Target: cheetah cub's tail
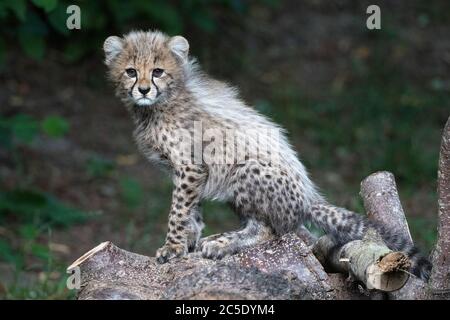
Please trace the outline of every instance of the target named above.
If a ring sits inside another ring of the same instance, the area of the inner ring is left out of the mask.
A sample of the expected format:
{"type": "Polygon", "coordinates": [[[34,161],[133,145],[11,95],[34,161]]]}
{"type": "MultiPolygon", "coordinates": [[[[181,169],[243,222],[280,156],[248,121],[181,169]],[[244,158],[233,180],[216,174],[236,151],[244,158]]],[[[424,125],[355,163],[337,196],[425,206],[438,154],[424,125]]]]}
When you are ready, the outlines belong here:
{"type": "Polygon", "coordinates": [[[316,204],[311,207],[311,221],[335,239],[339,244],[343,244],[353,240],[361,239],[369,227],[376,229],[387,245],[392,250],[404,252],[410,259],[412,263],[411,272],[418,277],[427,282],[431,272],[431,262],[423,255],[419,251],[415,246],[411,244],[409,240],[381,225],[368,220],[361,215],[342,208],[323,203],[316,204]]]}

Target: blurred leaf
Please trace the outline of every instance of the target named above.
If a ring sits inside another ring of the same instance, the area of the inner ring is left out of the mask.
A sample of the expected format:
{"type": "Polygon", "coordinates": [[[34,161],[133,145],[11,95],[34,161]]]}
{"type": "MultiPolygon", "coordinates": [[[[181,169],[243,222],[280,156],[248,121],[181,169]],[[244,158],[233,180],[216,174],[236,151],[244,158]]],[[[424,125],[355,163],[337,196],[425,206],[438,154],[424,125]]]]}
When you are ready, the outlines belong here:
{"type": "Polygon", "coordinates": [[[216,24],[215,20],[211,17],[209,13],[199,10],[197,10],[192,13],[191,18],[192,20],[198,27],[207,32],[212,33],[216,30],[216,24]]]}
{"type": "Polygon", "coordinates": [[[25,224],[21,226],[20,226],[19,230],[20,234],[24,239],[29,240],[33,240],[38,237],[39,233],[40,234],[38,226],[37,226],[33,224],[25,224]]]}
{"type": "Polygon", "coordinates": [[[46,198],[41,193],[33,192],[33,191],[15,190],[17,191],[5,192],[0,193],[0,211],[5,209],[10,210],[15,210],[24,212],[31,208],[39,208],[43,207],[46,203],[46,198]]]}
{"type": "Polygon", "coordinates": [[[47,116],[41,124],[41,127],[44,132],[51,137],[57,138],[60,137],[64,136],[69,130],[69,124],[64,118],[57,116],[47,116]]]}
{"type": "Polygon", "coordinates": [[[45,10],[47,12],[49,12],[55,9],[58,3],[58,0],[31,0],[36,6],[41,8],[45,10]]]}
{"type": "Polygon", "coordinates": [[[40,244],[38,243],[32,243],[30,250],[30,253],[39,258],[43,260],[48,260],[50,256],[50,251],[48,247],[40,244]]]}
{"type": "Polygon", "coordinates": [[[88,160],[87,164],[87,168],[88,174],[92,177],[96,178],[105,177],[111,174],[115,168],[115,164],[112,161],[98,157],[93,157],[88,160]]]}
{"type": "Polygon", "coordinates": [[[84,56],[90,48],[88,45],[84,44],[83,45],[79,43],[75,42],[69,42],[64,49],[64,56],[65,60],[69,62],[73,62],[78,60],[84,56]]]}
{"type": "Polygon", "coordinates": [[[42,213],[42,218],[49,222],[50,224],[58,226],[66,227],[70,225],[83,222],[87,220],[90,216],[88,213],[72,207],[62,202],[53,196],[46,194],[47,201],[47,205],[45,209],[42,213]]]}
{"type": "Polygon", "coordinates": [[[436,227],[436,222],[434,219],[417,217],[412,217],[408,219],[408,223],[410,224],[412,233],[413,235],[413,239],[415,239],[419,242],[423,244],[423,245],[427,250],[432,249],[436,241],[437,236],[436,227]]]}
{"type": "Polygon", "coordinates": [[[143,191],[141,186],[138,181],[132,178],[122,178],[120,182],[121,190],[121,196],[124,201],[129,207],[133,208],[137,207],[142,203],[143,195],[143,191]]]}
{"type": "Polygon", "coordinates": [[[4,5],[13,11],[18,19],[22,21],[25,21],[27,7],[26,6],[26,0],[4,0],[4,5]]]}
{"type": "Polygon", "coordinates": [[[148,17],[162,24],[163,28],[170,34],[176,34],[181,33],[183,29],[182,18],[179,11],[171,4],[163,1],[154,1],[151,6],[144,2],[136,2],[139,6],[140,10],[148,15],[148,17]]]}
{"type": "Polygon", "coordinates": [[[0,216],[4,215],[13,214],[21,221],[35,221],[36,218],[42,223],[48,223],[52,225],[63,226],[67,226],[75,223],[79,223],[85,221],[89,217],[87,213],[69,206],[60,201],[51,195],[35,190],[19,189],[15,189],[17,190],[0,192],[0,216]]]}
{"type": "Polygon", "coordinates": [[[114,19],[118,24],[123,24],[127,21],[130,20],[138,14],[138,9],[137,11],[138,6],[133,3],[133,1],[129,1],[127,2],[120,0],[112,0],[108,2],[114,19]]]}
{"type": "Polygon", "coordinates": [[[11,131],[9,128],[9,127],[2,125],[1,120],[0,122],[0,146],[4,148],[9,150],[13,147],[12,136],[13,136],[11,131]]]}
{"type": "Polygon", "coordinates": [[[23,24],[20,25],[18,29],[19,34],[29,34],[33,35],[46,36],[48,33],[48,27],[45,20],[38,14],[36,12],[30,11],[29,11],[26,19],[23,24]]]}
{"type": "Polygon", "coordinates": [[[0,19],[5,19],[7,17],[8,13],[7,7],[5,2],[0,2],[0,19]]]}
{"type": "Polygon", "coordinates": [[[70,30],[67,27],[66,23],[68,15],[67,15],[66,11],[67,5],[63,4],[64,3],[59,3],[59,5],[52,11],[48,14],[48,19],[50,23],[50,24],[55,30],[61,34],[66,36],[70,34],[70,30]]]}
{"type": "MultiPolygon", "coordinates": [[[[245,2],[247,1],[239,0],[228,0],[230,1],[226,1],[226,2],[234,11],[239,13],[243,13],[247,10],[248,6],[249,5],[245,2]]],[[[277,0],[273,0],[267,1],[269,0],[264,0],[264,2],[272,2],[277,0]]]]}
{"type": "Polygon", "coordinates": [[[6,46],[5,42],[1,37],[0,40],[0,67],[4,65],[6,54],[6,46]]]}
{"type": "Polygon", "coordinates": [[[23,264],[23,259],[22,255],[17,252],[8,242],[2,239],[0,239],[0,261],[4,261],[10,263],[11,263],[17,266],[23,264]]]}
{"type": "Polygon", "coordinates": [[[27,55],[32,58],[38,60],[42,59],[44,55],[45,51],[45,36],[48,32],[48,28],[47,26],[40,16],[33,12],[30,12],[25,22],[19,27],[18,34],[18,39],[21,46],[27,55]]]}
{"type": "Polygon", "coordinates": [[[82,19],[83,29],[96,30],[101,30],[105,28],[107,24],[108,19],[107,18],[107,13],[109,12],[104,10],[104,5],[99,1],[88,1],[83,3],[82,9],[82,19]]]}
{"type": "Polygon", "coordinates": [[[42,36],[25,33],[19,33],[19,42],[21,45],[26,54],[30,57],[37,60],[41,60],[44,56],[45,50],[45,41],[43,37],[42,36]]]}
{"type": "Polygon", "coordinates": [[[9,119],[12,132],[15,138],[24,143],[31,143],[37,135],[39,126],[38,127],[38,122],[28,115],[23,114],[19,114],[9,119]]]}

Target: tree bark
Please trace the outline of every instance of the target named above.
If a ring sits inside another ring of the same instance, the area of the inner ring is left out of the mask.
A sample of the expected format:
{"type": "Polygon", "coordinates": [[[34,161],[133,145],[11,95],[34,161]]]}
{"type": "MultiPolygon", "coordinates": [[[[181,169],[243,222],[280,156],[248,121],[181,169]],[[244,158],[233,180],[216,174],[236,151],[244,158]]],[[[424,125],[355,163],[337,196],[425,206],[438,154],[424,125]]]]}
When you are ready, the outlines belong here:
{"type": "Polygon", "coordinates": [[[438,177],[438,239],[432,257],[433,266],[430,283],[432,297],[438,299],[450,299],[450,117],[446,124],[443,132],[440,150],[438,177]]]}
{"type": "Polygon", "coordinates": [[[366,178],[361,183],[361,187],[360,194],[363,200],[366,213],[369,219],[380,223],[400,234],[412,244],[413,243],[406,218],[401,204],[397,190],[394,176],[392,173],[385,171],[381,171],[372,174],[366,178]]]}
{"type": "Polygon", "coordinates": [[[147,257],[126,251],[109,242],[103,243],[81,257],[70,266],[69,270],[79,269],[81,276],[81,288],[78,292],[78,299],[345,299],[366,298],[351,288],[347,289],[343,277],[329,278],[307,245],[296,234],[288,234],[278,239],[271,240],[220,261],[215,261],[201,258],[198,253],[191,253],[187,257],[175,259],[163,265],[158,264],[153,257],[147,257]]]}
{"type": "MultiPolygon", "coordinates": [[[[412,242],[412,240],[406,219],[399,197],[396,186],[395,179],[392,173],[383,171],[372,174],[362,181],[360,194],[369,217],[372,220],[394,229],[394,230],[408,239],[412,242]]],[[[388,298],[398,300],[424,299],[427,298],[427,286],[423,281],[415,277],[411,277],[405,286],[399,290],[389,293],[388,298]]]]}

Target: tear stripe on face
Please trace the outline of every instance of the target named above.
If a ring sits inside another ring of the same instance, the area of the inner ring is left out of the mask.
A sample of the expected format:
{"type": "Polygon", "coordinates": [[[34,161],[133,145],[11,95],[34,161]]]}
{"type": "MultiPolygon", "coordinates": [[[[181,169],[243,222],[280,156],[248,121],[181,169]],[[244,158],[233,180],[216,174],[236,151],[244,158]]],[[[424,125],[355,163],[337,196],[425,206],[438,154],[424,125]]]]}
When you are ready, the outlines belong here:
{"type": "Polygon", "coordinates": [[[134,98],[133,97],[133,94],[132,93],[137,82],[138,82],[138,77],[136,73],[136,79],[128,93],[130,97],[134,98]]]}
{"type": "Polygon", "coordinates": [[[158,98],[161,93],[158,86],[156,84],[154,80],[154,78],[152,75],[152,80],[151,80],[157,91],[156,94],[155,99],[158,98]]]}

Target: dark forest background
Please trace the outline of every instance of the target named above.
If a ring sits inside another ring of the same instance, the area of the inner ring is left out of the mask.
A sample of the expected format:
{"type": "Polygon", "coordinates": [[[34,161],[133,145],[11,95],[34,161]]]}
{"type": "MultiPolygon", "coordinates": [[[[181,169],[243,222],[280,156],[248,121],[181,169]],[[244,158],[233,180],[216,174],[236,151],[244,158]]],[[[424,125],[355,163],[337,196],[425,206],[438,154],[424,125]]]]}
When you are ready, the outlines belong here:
{"type": "MultiPolygon", "coordinates": [[[[441,131],[450,112],[450,2],[446,1],[269,0],[261,1],[227,0],[146,1],[140,0],[120,1],[4,0],[0,4],[0,297],[10,299],[73,299],[74,293],[66,289],[65,267],[80,255],[102,241],[110,240],[120,247],[151,256],[163,242],[171,190],[170,179],[139,155],[131,137],[132,124],[123,106],[114,96],[112,87],[106,80],[101,47],[108,35],[120,35],[134,29],[160,29],[172,35],[182,34],[191,42],[191,54],[197,56],[204,70],[216,77],[236,85],[247,102],[288,129],[291,140],[311,174],[331,202],[363,213],[362,203],[358,195],[360,180],[379,169],[394,172],[413,236],[424,250],[430,250],[436,235],[436,174],[441,131]],[[66,7],[76,3],[81,9],[81,30],[67,30],[66,7]],[[371,3],[381,7],[381,30],[368,30],[366,8],[371,3]]],[[[204,209],[207,234],[228,230],[237,226],[237,219],[226,206],[208,202],[204,209]]]]}

